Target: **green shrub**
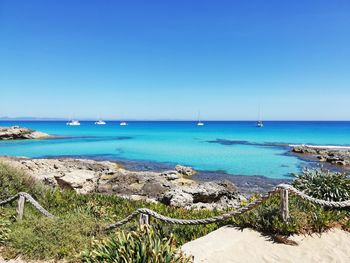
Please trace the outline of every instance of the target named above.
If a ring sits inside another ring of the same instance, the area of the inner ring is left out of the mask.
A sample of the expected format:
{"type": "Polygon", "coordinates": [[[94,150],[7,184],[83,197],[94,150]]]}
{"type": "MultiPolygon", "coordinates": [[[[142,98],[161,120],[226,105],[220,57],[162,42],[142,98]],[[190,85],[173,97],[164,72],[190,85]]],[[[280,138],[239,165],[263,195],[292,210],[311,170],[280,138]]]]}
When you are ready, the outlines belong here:
{"type": "Polygon", "coordinates": [[[9,239],[10,229],[9,227],[11,223],[9,220],[7,220],[0,218],[0,246],[5,244],[8,240],[9,239]]]}
{"type": "Polygon", "coordinates": [[[98,231],[95,223],[90,219],[80,214],[74,215],[67,215],[63,217],[52,219],[44,217],[33,217],[17,222],[9,234],[10,246],[16,250],[16,252],[29,258],[42,259],[48,259],[52,258],[59,259],[68,258],[73,259],[81,252],[82,248],[86,247],[95,236],[96,231],[98,231]]]}
{"type": "Polygon", "coordinates": [[[345,173],[334,172],[324,169],[305,169],[301,174],[295,175],[296,178],[293,183],[293,186],[311,196],[315,198],[321,199],[329,201],[342,201],[350,199],[350,180],[345,173]]]}
{"type": "MultiPolygon", "coordinates": [[[[0,222],[5,222],[1,230],[4,234],[2,255],[8,258],[12,258],[18,255],[31,259],[61,259],[81,262],[80,252],[85,250],[85,261],[96,262],[98,259],[93,251],[98,251],[98,246],[91,244],[93,240],[105,240],[100,245],[114,237],[114,245],[119,244],[118,235],[113,237],[113,235],[99,230],[108,224],[121,220],[138,208],[143,207],[151,209],[169,217],[188,219],[194,219],[210,217],[222,214],[226,211],[188,210],[166,206],[162,204],[152,204],[139,201],[133,201],[120,198],[114,195],[106,195],[95,193],[83,195],[67,190],[53,189],[31,179],[21,172],[0,163],[0,200],[22,191],[30,193],[43,207],[57,217],[53,220],[44,217],[30,205],[26,203],[23,221],[15,221],[17,201],[0,207],[0,222]]],[[[167,225],[151,217],[151,223],[156,229],[156,239],[172,243],[176,236],[178,246],[205,235],[224,225],[231,224],[242,227],[249,227],[265,233],[288,235],[290,234],[320,232],[336,225],[350,231],[350,214],[349,209],[327,210],[303,200],[291,194],[289,199],[290,219],[287,225],[280,216],[280,198],[278,194],[248,213],[223,222],[206,225],[185,226],[181,225],[167,225]]],[[[134,221],[119,228],[126,237],[130,231],[133,239],[137,239],[136,235],[141,235],[137,228],[138,222],[134,221]]],[[[171,251],[177,250],[173,245],[171,251]]],[[[147,236],[144,237],[147,242],[147,236]]]]}
{"type": "MultiPolygon", "coordinates": [[[[304,200],[294,195],[290,195],[289,200],[289,209],[290,217],[288,221],[284,222],[281,216],[280,206],[281,206],[279,193],[275,195],[251,211],[243,214],[233,219],[233,224],[242,227],[249,227],[267,234],[279,234],[283,235],[300,234],[310,234],[316,232],[320,233],[335,226],[341,226],[346,230],[350,230],[350,224],[349,219],[350,213],[349,209],[327,209],[304,200]]],[[[229,221],[224,222],[229,224],[229,221]]]]}
{"type": "Polygon", "coordinates": [[[7,198],[18,193],[19,192],[23,191],[27,191],[28,189],[32,190],[32,186],[35,184],[34,180],[24,174],[24,173],[9,166],[8,165],[0,164],[0,185],[1,189],[0,194],[0,200],[7,198]]]}
{"type": "Polygon", "coordinates": [[[127,263],[132,262],[137,263],[141,263],[145,262],[150,263],[183,263],[192,262],[191,258],[184,255],[181,252],[177,247],[175,238],[172,234],[167,238],[163,238],[159,232],[150,227],[144,227],[139,228],[137,231],[127,232],[122,231],[113,236],[108,238],[96,244],[95,245],[92,250],[83,252],[83,261],[91,263],[94,262],[110,262],[127,263]]]}
{"type": "MultiPolygon", "coordinates": [[[[290,218],[288,223],[284,222],[281,216],[280,205],[280,197],[277,193],[264,203],[259,206],[251,211],[234,218],[234,224],[243,227],[249,227],[265,233],[280,234],[287,235],[297,233],[301,230],[302,222],[305,222],[304,215],[300,213],[300,211],[296,205],[295,207],[294,199],[291,197],[289,205],[291,209],[290,212],[290,218]]],[[[255,199],[258,197],[253,197],[251,201],[255,199]]]]}
{"type": "MultiPolygon", "coordinates": [[[[186,210],[167,206],[160,204],[151,204],[140,201],[127,200],[114,195],[107,195],[95,193],[82,195],[70,190],[53,189],[31,179],[24,173],[0,163],[0,199],[4,199],[21,191],[29,192],[43,207],[57,217],[53,220],[44,217],[30,204],[26,202],[23,221],[15,221],[17,201],[1,207],[4,213],[0,213],[0,219],[13,221],[10,227],[9,239],[2,253],[8,258],[14,257],[19,254],[29,259],[64,259],[70,261],[75,261],[79,253],[91,245],[91,240],[100,240],[106,238],[109,234],[99,230],[106,225],[124,218],[135,210],[141,207],[146,207],[171,217],[190,218],[198,218],[211,216],[219,213],[214,211],[194,211],[190,213],[186,210]]],[[[172,230],[182,243],[204,235],[218,227],[215,223],[208,228],[201,226],[168,226],[163,232],[169,235],[172,230]]],[[[120,228],[126,232],[136,230],[138,225],[136,220],[120,228]]],[[[152,220],[155,224],[157,220],[152,220]]]]}

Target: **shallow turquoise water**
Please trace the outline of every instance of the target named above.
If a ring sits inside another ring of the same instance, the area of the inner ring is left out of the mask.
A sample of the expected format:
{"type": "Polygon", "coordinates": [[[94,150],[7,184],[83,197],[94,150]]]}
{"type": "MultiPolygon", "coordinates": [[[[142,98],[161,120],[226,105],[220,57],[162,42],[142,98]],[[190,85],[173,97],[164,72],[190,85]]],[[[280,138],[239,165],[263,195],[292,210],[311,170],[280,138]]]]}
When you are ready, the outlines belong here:
{"type": "Polygon", "coordinates": [[[206,122],[205,126],[201,127],[196,126],[194,122],[129,122],[129,126],[119,126],[119,122],[109,122],[104,126],[95,125],[91,122],[82,122],[82,126],[66,126],[65,122],[43,121],[2,121],[0,126],[18,125],[65,137],[57,139],[25,141],[0,141],[0,155],[23,156],[31,157],[77,155],[87,156],[118,160],[124,159],[175,164],[179,163],[192,166],[197,170],[224,171],[230,174],[247,175],[261,175],[272,178],[282,178],[291,173],[297,172],[308,163],[288,154],[288,149],[274,144],[302,143],[313,144],[350,145],[350,122],[265,122],[265,128],[256,128],[254,122],[206,122]]]}

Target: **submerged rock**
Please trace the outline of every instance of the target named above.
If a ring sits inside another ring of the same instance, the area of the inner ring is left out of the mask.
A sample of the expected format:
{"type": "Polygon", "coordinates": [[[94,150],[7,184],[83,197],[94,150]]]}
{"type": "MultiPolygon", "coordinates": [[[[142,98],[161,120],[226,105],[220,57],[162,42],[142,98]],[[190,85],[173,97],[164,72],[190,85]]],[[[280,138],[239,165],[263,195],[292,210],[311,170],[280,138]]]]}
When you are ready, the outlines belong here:
{"type": "Polygon", "coordinates": [[[11,127],[0,127],[0,140],[10,140],[29,139],[38,139],[49,138],[50,136],[51,135],[45,133],[26,128],[24,128],[17,126],[13,126],[11,127]]]}

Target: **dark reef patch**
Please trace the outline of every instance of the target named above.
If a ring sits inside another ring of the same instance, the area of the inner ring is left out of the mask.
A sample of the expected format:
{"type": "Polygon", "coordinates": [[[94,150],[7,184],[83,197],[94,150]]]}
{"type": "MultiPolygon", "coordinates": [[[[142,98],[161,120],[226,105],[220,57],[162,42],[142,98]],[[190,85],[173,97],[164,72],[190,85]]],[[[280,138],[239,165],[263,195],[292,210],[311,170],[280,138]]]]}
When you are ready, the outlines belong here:
{"type": "Polygon", "coordinates": [[[276,147],[287,148],[288,146],[288,144],[284,143],[267,143],[269,142],[262,143],[258,143],[241,140],[235,140],[219,139],[215,139],[217,140],[213,140],[205,141],[209,143],[214,143],[224,145],[247,145],[252,146],[271,147],[276,147]]]}
{"type": "Polygon", "coordinates": [[[51,138],[49,139],[51,144],[55,144],[66,143],[68,142],[74,144],[74,143],[89,142],[95,142],[112,141],[110,142],[117,141],[130,140],[134,138],[135,137],[127,136],[75,136],[61,136],[59,137],[51,138]]]}
{"type": "Polygon", "coordinates": [[[56,137],[49,140],[69,140],[74,139],[74,140],[78,139],[83,140],[101,141],[110,140],[129,140],[134,138],[131,136],[59,136],[61,137],[56,137]]]}
{"type": "Polygon", "coordinates": [[[221,139],[217,139],[215,140],[206,141],[209,143],[216,143],[224,145],[251,145],[253,144],[247,141],[241,140],[231,140],[221,139]]]}

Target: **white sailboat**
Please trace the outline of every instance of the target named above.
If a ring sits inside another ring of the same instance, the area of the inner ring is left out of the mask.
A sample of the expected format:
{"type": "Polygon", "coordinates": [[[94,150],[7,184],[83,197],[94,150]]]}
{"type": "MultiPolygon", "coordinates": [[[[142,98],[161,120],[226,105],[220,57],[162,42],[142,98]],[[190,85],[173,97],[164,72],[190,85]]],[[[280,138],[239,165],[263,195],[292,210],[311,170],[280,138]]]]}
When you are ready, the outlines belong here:
{"type": "Polygon", "coordinates": [[[95,122],[95,125],[105,125],[106,124],[105,120],[104,122],[100,116],[98,120],[98,121],[95,122]]]}
{"type": "Polygon", "coordinates": [[[121,123],[120,121],[120,126],[127,126],[128,125],[127,122],[123,121],[121,123]]]}
{"type": "Polygon", "coordinates": [[[120,117],[120,121],[119,125],[122,126],[127,126],[128,124],[124,119],[125,117],[123,113],[121,113],[119,119],[120,117]]]}
{"type": "Polygon", "coordinates": [[[264,126],[261,115],[261,110],[259,107],[259,119],[256,124],[256,127],[263,128],[261,127],[265,127],[264,126]]]}
{"type": "Polygon", "coordinates": [[[77,120],[72,120],[68,122],[67,121],[66,125],[71,126],[80,126],[80,122],[77,120]]]}
{"type": "Polygon", "coordinates": [[[105,125],[106,123],[106,122],[100,119],[101,120],[96,121],[95,124],[96,125],[105,125]]]}
{"type": "Polygon", "coordinates": [[[200,117],[200,111],[198,114],[198,119],[197,126],[204,126],[204,124],[205,123],[201,122],[200,117]]]}
{"type": "Polygon", "coordinates": [[[257,127],[262,128],[264,125],[262,121],[258,121],[256,125],[257,127]]]}

